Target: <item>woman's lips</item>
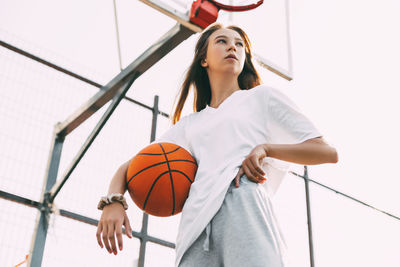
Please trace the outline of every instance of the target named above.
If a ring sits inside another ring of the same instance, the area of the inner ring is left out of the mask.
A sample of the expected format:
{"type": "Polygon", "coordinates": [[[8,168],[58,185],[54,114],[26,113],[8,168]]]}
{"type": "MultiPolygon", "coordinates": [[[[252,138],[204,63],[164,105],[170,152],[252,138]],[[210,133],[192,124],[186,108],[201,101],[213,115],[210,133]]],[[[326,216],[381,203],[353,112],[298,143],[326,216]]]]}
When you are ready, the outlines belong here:
{"type": "Polygon", "coordinates": [[[232,60],[236,60],[238,59],[232,56],[229,56],[224,59],[232,60]]]}

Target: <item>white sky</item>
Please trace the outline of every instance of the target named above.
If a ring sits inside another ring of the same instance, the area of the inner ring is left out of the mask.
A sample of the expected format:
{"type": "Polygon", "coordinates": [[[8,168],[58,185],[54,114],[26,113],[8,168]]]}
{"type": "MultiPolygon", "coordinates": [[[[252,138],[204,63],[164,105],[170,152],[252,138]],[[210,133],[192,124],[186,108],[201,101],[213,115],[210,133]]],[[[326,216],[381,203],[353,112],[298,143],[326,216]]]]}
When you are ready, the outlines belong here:
{"type": "MultiPolygon", "coordinates": [[[[399,116],[400,112],[398,71],[400,38],[398,33],[400,2],[393,0],[371,1],[332,1],[298,0],[290,2],[290,11],[294,80],[289,82],[275,76],[264,70],[260,70],[264,83],[279,87],[296,102],[325,135],[326,140],[339,151],[339,163],[311,166],[308,171],[311,178],[400,217],[400,181],[398,166],[400,143],[399,116]]],[[[105,85],[119,72],[119,68],[112,1],[20,1],[0,0],[0,39],[105,85]]],[[[328,192],[312,186],[314,241],[317,266],[400,266],[400,261],[395,255],[400,248],[400,222],[328,192]]],[[[118,0],[117,4],[123,68],[127,66],[149,46],[174,25],[174,21],[135,0],[118,0]]],[[[191,61],[196,35],[182,44],[136,81],[128,96],[152,106],[154,94],[160,95],[160,108],[169,114],[185,70],[191,61]]],[[[301,182],[291,176],[276,199],[278,209],[288,241],[298,249],[299,244],[307,246],[305,232],[298,227],[305,227],[304,209],[291,208],[291,203],[304,202],[301,182]],[[292,223],[292,215],[302,217],[301,226],[292,223]]],[[[269,1],[275,17],[276,28],[268,24],[249,29],[254,46],[271,48],[271,55],[265,50],[261,54],[284,66],[287,62],[285,43],[277,36],[282,36],[283,23],[279,0],[264,1],[264,9],[269,1]]],[[[52,114],[53,124],[64,119],[96,92],[92,87],[72,82],[64,87],[71,86],[81,102],[69,102],[61,107],[54,105],[57,113],[52,114]]],[[[25,75],[32,75],[29,63],[9,65],[3,48],[0,63],[3,76],[16,75],[18,79],[25,75]]],[[[95,120],[91,120],[66,150],[61,169],[66,167],[86,136],[95,120]]],[[[11,109],[18,97],[13,98],[9,86],[15,83],[1,82],[2,114],[11,114],[11,109]]],[[[122,156],[113,158],[102,180],[107,181],[118,163],[132,153],[124,151],[122,156]]],[[[307,250],[292,253],[293,266],[307,266],[307,250]]],[[[136,135],[142,140],[135,145],[135,150],[150,141],[148,127],[136,135]]],[[[89,200],[96,204],[98,195],[106,193],[107,183],[103,182],[89,200]]],[[[37,135],[44,139],[43,143],[48,146],[52,127],[37,135]]],[[[30,101],[42,101],[37,94],[18,93],[30,101]]],[[[69,181],[71,188],[66,187],[64,192],[81,192],[69,181]]],[[[36,163],[46,165],[48,147],[45,147],[42,161],[36,163]]],[[[167,128],[166,123],[161,120],[157,135],[167,128]]],[[[25,112],[32,114],[27,120],[36,118],[28,103],[25,112]]],[[[54,74],[49,75],[56,90],[58,80],[54,74]]],[[[11,133],[3,129],[1,141],[8,142],[4,136],[11,133]]],[[[185,105],[185,113],[191,112],[191,101],[185,105]]],[[[120,107],[120,117],[126,111],[133,108],[120,107]]],[[[68,90],[63,97],[52,92],[57,98],[68,99],[68,90]]],[[[86,211],[94,218],[100,215],[94,211],[86,211]]],[[[46,252],[51,267],[51,248],[46,252]]],[[[7,166],[4,154],[1,155],[2,166],[7,166]]],[[[4,179],[0,189],[7,190],[7,184],[4,179]]],[[[60,201],[69,199],[66,193],[60,196],[60,201]]],[[[145,113],[145,117],[150,125],[151,114],[145,113]]],[[[169,228],[176,224],[176,219],[169,221],[169,228]]],[[[15,256],[22,261],[24,251],[15,256]]],[[[2,200],[0,207],[11,207],[2,200]]],[[[76,209],[81,212],[79,204],[74,204],[76,209]]],[[[9,264],[16,264],[19,260],[12,260],[9,264]]],[[[158,220],[150,222],[156,227],[158,220]]],[[[102,140],[107,142],[108,133],[102,140]]],[[[43,94],[52,94],[43,89],[43,94]]],[[[94,157],[87,161],[97,161],[94,157]]],[[[28,233],[26,243],[30,242],[28,233]]],[[[26,123],[20,118],[19,123],[26,123]]]]}

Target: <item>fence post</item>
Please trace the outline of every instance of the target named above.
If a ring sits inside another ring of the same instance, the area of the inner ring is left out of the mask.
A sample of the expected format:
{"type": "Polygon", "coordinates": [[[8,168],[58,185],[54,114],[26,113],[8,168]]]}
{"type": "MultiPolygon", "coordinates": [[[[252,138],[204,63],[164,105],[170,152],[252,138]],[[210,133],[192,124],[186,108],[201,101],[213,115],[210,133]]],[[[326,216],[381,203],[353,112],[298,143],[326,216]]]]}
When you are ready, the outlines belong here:
{"type": "MultiPolygon", "coordinates": [[[[147,213],[143,212],[141,235],[140,242],[141,240],[140,247],[139,256],[138,267],[144,267],[146,251],[146,247],[148,232],[147,234],[149,216],[147,213]]],[[[152,142],[155,140],[156,134],[157,120],[159,112],[158,101],[159,103],[159,96],[155,94],[154,99],[153,111],[152,124],[150,142],[152,142]]]]}
{"type": "Polygon", "coordinates": [[[307,212],[308,232],[309,249],[310,255],[310,265],[311,267],[315,267],[314,260],[313,242],[312,233],[312,228],[311,211],[310,202],[309,183],[308,170],[307,166],[304,166],[304,178],[305,186],[306,200],[307,212]]]}

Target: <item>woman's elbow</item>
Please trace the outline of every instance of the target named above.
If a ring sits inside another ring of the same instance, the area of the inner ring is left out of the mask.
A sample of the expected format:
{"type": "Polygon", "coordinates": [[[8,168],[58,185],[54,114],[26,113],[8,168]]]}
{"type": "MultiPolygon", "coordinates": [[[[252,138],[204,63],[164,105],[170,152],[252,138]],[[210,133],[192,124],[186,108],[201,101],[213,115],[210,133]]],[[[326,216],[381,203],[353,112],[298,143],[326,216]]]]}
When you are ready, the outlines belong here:
{"type": "Polygon", "coordinates": [[[338,155],[337,150],[333,147],[329,146],[329,162],[327,163],[337,163],[339,159],[338,160],[338,155]]]}
{"type": "Polygon", "coordinates": [[[322,137],[317,137],[319,138],[314,138],[306,141],[304,142],[315,144],[320,148],[320,159],[321,163],[337,163],[338,161],[338,154],[336,149],[328,144],[322,137]]]}

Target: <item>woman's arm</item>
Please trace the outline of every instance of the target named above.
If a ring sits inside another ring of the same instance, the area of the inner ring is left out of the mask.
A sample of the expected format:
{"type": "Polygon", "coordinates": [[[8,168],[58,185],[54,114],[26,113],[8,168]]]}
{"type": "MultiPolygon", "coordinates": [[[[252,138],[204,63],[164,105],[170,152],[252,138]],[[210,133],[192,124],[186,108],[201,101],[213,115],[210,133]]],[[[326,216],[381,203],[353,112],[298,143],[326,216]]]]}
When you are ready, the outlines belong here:
{"type": "Polygon", "coordinates": [[[268,157],[270,157],[294,163],[306,165],[314,165],[326,163],[338,163],[338,156],[337,152],[335,148],[330,146],[322,137],[317,137],[305,141],[299,144],[263,144],[264,149],[268,157]]]}
{"type": "Polygon", "coordinates": [[[125,178],[126,172],[128,168],[130,161],[130,160],[120,166],[116,173],[114,175],[110,183],[109,187],[108,194],[114,193],[118,193],[125,194],[126,190],[125,185],[125,178]]]}
{"type": "MultiPolygon", "coordinates": [[[[108,252],[117,255],[117,249],[116,242],[121,251],[123,247],[122,228],[123,224],[125,227],[125,232],[129,238],[132,238],[132,229],[130,224],[129,219],[121,203],[116,202],[105,206],[103,209],[101,217],[98,226],[96,234],[97,242],[102,249],[105,246],[108,252]]],[[[126,192],[125,183],[126,172],[130,161],[128,161],[121,165],[116,172],[113,177],[110,183],[109,188],[108,194],[115,193],[119,193],[123,194],[126,192]]]]}
{"type": "Polygon", "coordinates": [[[235,178],[236,187],[239,187],[239,179],[244,173],[252,181],[258,183],[264,183],[266,180],[264,171],[261,166],[261,160],[266,157],[274,158],[289,162],[306,165],[313,165],[327,163],[338,163],[338,156],[336,149],[327,144],[322,137],[312,138],[299,144],[262,144],[258,145],[253,149],[242,163],[241,167],[235,178]]]}

